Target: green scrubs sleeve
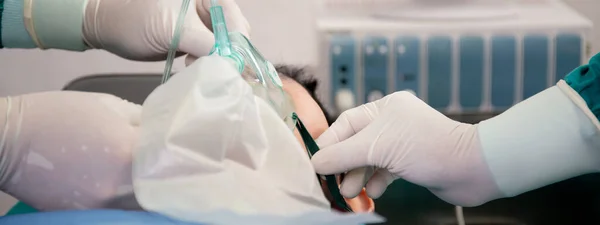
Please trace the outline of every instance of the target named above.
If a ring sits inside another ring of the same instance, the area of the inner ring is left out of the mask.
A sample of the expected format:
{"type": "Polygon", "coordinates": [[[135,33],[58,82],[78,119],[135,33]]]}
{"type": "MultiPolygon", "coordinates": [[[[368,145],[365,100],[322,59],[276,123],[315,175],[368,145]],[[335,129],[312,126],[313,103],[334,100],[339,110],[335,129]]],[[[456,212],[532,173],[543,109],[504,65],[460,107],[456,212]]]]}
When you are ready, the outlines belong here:
{"type": "MultiPolygon", "coordinates": [[[[60,49],[78,51],[83,51],[88,49],[83,39],[83,21],[84,13],[88,0],[33,0],[31,8],[33,28],[42,47],[48,49],[60,49]]],[[[1,45],[6,48],[38,48],[34,40],[26,28],[24,20],[24,10],[25,12],[24,0],[0,0],[4,2],[0,17],[0,29],[1,45]]]]}
{"type": "Polygon", "coordinates": [[[2,19],[0,22],[1,27],[1,31],[2,45],[7,48],[35,48],[37,47],[31,38],[25,27],[23,17],[24,9],[23,0],[4,0],[4,9],[2,13],[2,19]]]}
{"type": "Polygon", "coordinates": [[[600,53],[592,57],[587,65],[580,66],[566,76],[564,79],[568,85],[570,85],[586,102],[588,107],[596,117],[596,118],[600,119],[600,53]]]}

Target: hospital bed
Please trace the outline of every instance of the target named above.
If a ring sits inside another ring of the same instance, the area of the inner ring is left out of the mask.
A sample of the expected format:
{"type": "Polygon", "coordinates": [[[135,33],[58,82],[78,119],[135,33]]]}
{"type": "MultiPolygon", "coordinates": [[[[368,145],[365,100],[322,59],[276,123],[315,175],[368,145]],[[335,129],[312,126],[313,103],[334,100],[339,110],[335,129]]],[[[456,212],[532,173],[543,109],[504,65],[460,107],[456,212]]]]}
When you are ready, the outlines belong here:
{"type": "Polygon", "coordinates": [[[134,103],[141,105],[146,98],[161,82],[161,74],[112,74],[106,75],[102,74],[100,75],[93,75],[80,78],[69,83],[62,89],[66,90],[77,91],[96,92],[112,94],[134,103]]]}
{"type": "MultiPolygon", "coordinates": [[[[600,224],[600,175],[587,175],[556,184],[527,193],[514,198],[494,201],[478,207],[464,209],[466,225],[514,225],[518,224],[537,225],[556,225],[573,224],[583,220],[587,224],[600,224]]],[[[397,181],[389,187],[384,196],[376,201],[376,211],[388,219],[388,224],[456,225],[454,207],[440,200],[425,189],[404,181],[397,181]]],[[[160,84],[161,74],[102,74],[83,77],[75,80],[66,85],[63,90],[109,93],[135,103],[141,104],[156,86],[160,84]]],[[[130,221],[128,214],[141,212],[128,212],[108,210],[98,211],[61,212],[53,214],[36,213],[24,215],[29,217],[25,223],[17,217],[12,221],[0,220],[0,224],[7,225],[28,224],[32,225],[49,224],[59,216],[67,216],[73,219],[73,223],[61,223],[68,225],[103,225],[112,224],[118,220],[126,224],[138,225],[130,221]],[[91,216],[98,219],[97,223],[84,223],[76,219],[83,216],[91,216]]],[[[493,114],[448,115],[460,121],[474,123],[495,115],[493,114]]],[[[143,222],[139,224],[159,225],[166,224],[189,225],[185,223],[179,223],[163,218],[149,220],[157,223],[143,222]]],[[[156,214],[143,215],[149,218],[157,217],[156,214]]]]}

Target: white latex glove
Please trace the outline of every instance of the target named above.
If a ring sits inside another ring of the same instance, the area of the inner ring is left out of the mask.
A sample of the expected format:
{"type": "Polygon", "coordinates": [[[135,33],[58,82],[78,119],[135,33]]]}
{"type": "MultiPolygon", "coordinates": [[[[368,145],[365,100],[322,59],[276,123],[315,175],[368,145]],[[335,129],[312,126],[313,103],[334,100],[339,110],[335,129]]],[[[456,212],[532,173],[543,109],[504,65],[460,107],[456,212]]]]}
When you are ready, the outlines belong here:
{"type": "Polygon", "coordinates": [[[360,169],[352,171],[346,175],[341,186],[341,192],[346,197],[355,197],[365,185],[368,195],[373,198],[379,198],[393,180],[400,178],[426,187],[442,199],[453,202],[472,203],[471,197],[492,195],[498,191],[485,164],[482,156],[475,126],[454,121],[435,110],[409,92],[401,91],[387,96],[379,100],[344,112],[331,127],[316,140],[322,148],[312,159],[317,173],[326,174],[339,173],[366,166],[374,166],[379,168],[371,178],[371,169],[360,169]]]}
{"type": "Polygon", "coordinates": [[[141,107],[111,95],[106,94],[79,92],[47,92],[0,99],[0,172],[0,190],[8,193],[18,199],[38,209],[45,210],[121,207],[113,204],[120,196],[132,193],[131,167],[133,146],[137,140],[141,107]]]}
{"type": "Polygon", "coordinates": [[[451,120],[408,92],[397,92],[382,99],[347,111],[317,140],[322,149],[311,158],[316,171],[321,174],[331,174],[349,171],[342,184],[341,191],[345,197],[354,197],[365,186],[370,197],[379,198],[393,180],[400,178],[425,187],[442,199],[452,204],[464,206],[476,206],[497,198],[512,196],[559,181],[583,174],[600,171],[600,143],[597,120],[576,92],[562,81],[558,85],[548,89],[529,99],[518,104],[501,115],[476,125],[465,124],[451,120]],[[373,175],[371,167],[378,168],[373,175]]]}
{"type": "MultiPolygon", "coordinates": [[[[164,60],[171,43],[181,6],[183,0],[89,0],[84,15],[83,33],[85,41],[90,47],[104,49],[127,59],[142,60],[164,60]]],[[[209,12],[210,0],[191,0],[187,13],[179,45],[179,51],[198,57],[207,55],[214,44],[214,40],[209,12]]],[[[219,5],[222,6],[229,31],[237,31],[249,37],[250,29],[249,24],[234,0],[218,0],[219,5]]]]}

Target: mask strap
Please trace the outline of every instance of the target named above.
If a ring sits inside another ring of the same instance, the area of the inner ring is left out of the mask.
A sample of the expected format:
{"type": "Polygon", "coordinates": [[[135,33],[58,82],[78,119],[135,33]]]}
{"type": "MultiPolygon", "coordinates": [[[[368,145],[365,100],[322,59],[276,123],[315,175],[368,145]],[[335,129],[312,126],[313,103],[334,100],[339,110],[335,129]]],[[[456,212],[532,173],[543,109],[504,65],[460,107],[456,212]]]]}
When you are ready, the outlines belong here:
{"type": "MultiPolygon", "coordinates": [[[[339,209],[344,210],[342,211],[352,212],[352,209],[350,209],[345,200],[341,194],[337,183],[335,175],[325,175],[325,181],[331,195],[334,201],[334,206],[339,209]]],[[[296,122],[296,126],[306,147],[309,157],[310,158],[320,150],[319,146],[318,146],[305,127],[302,122],[298,117],[296,113],[293,113],[292,117],[296,122]]],[[[319,181],[321,184],[321,180],[318,174],[317,176],[319,181]]]]}

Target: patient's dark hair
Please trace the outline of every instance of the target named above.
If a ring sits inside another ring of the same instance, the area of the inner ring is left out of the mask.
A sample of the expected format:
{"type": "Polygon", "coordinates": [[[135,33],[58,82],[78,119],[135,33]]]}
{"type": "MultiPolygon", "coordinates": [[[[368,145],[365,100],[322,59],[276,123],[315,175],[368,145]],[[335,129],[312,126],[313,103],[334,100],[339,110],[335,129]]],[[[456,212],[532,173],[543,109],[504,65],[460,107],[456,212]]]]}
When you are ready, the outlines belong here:
{"type": "Polygon", "coordinates": [[[334,121],[330,114],[323,105],[321,101],[318,97],[316,91],[319,85],[319,81],[315,77],[314,75],[308,72],[306,68],[296,66],[284,65],[276,65],[276,70],[279,74],[289,78],[297,82],[307,90],[310,95],[316,102],[323,112],[326,118],[328,124],[331,125],[334,121]]]}

